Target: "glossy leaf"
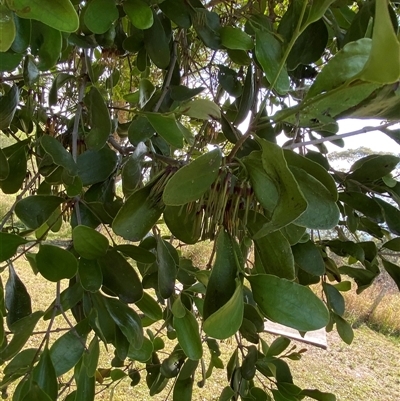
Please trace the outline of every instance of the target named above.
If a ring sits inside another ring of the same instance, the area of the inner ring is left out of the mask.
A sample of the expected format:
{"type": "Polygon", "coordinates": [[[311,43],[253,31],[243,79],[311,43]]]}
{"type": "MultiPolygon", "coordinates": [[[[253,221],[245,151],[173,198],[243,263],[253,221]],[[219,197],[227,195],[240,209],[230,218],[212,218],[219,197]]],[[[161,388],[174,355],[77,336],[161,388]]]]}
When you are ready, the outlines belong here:
{"type": "Polygon", "coordinates": [[[50,281],[55,282],[65,279],[71,279],[77,272],[78,265],[77,260],[72,253],[57,246],[41,244],[39,251],[36,256],[36,265],[38,270],[42,275],[45,278],[50,281]]]}
{"type": "Polygon", "coordinates": [[[230,337],[237,332],[242,324],[244,307],[243,296],[243,287],[239,279],[236,279],[236,288],[231,298],[221,307],[204,320],[203,329],[206,334],[217,339],[225,339],[230,337]],[[224,321],[224,325],[220,323],[224,321]]]}
{"type": "Polygon", "coordinates": [[[195,99],[190,102],[185,104],[182,106],[183,110],[183,114],[184,114],[190,117],[202,120],[217,119],[221,119],[221,113],[220,109],[217,104],[207,99],[195,99]]]}
{"type": "Polygon", "coordinates": [[[387,272],[391,277],[396,284],[400,291],[400,267],[384,258],[382,258],[382,262],[384,267],[387,272]]]}
{"type": "Polygon", "coordinates": [[[240,267],[240,250],[236,241],[231,235],[224,230],[221,230],[216,239],[216,255],[211,274],[208,281],[207,286],[203,309],[203,317],[206,319],[223,306],[231,299],[237,287],[236,280],[240,267]]]}
{"type": "MultiPolygon", "coordinates": [[[[85,142],[89,150],[100,150],[106,143],[111,132],[111,122],[109,112],[106,104],[99,90],[93,86],[85,97],[84,101],[89,114],[89,124],[91,129],[85,136],[85,142]]],[[[91,3],[98,0],[93,0],[91,3]]]]}
{"type": "Polygon", "coordinates": [[[183,136],[180,130],[174,115],[164,115],[156,113],[147,113],[146,116],[150,123],[158,134],[162,137],[171,145],[177,148],[183,148],[183,136]]]}
{"type": "Polygon", "coordinates": [[[0,186],[4,194],[13,194],[19,191],[26,177],[27,163],[26,153],[25,146],[21,146],[19,149],[12,153],[8,160],[9,170],[13,172],[12,174],[8,174],[7,178],[1,181],[0,182],[0,186]]]}
{"type": "Polygon", "coordinates": [[[178,256],[176,251],[174,247],[169,247],[167,242],[160,238],[157,241],[157,250],[158,272],[158,289],[161,296],[165,299],[167,299],[174,293],[175,283],[177,272],[177,262],[178,256]]]}
{"type": "Polygon", "coordinates": [[[190,28],[191,24],[191,17],[188,8],[187,4],[182,0],[170,0],[165,2],[160,3],[159,7],[165,15],[169,18],[177,25],[183,28],[190,28]]]}
{"type": "Polygon", "coordinates": [[[43,135],[40,140],[41,145],[47,154],[51,156],[53,163],[66,169],[70,175],[77,175],[77,166],[73,159],[71,154],[63,147],[60,141],[49,135],[43,135]]]}
{"type": "Polygon", "coordinates": [[[37,383],[32,383],[31,387],[30,388],[24,396],[22,400],[25,401],[50,401],[52,400],[49,395],[40,388],[37,383]]]}
{"type": "Polygon", "coordinates": [[[9,166],[8,161],[4,153],[0,147],[0,181],[5,179],[8,177],[9,173],[9,166]]]}
{"type": "Polygon", "coordinates": [[[0,52],[6,52],[11,46],[15,38],[16,34],[16,29],[13,14],[11,10],[2,4],[0,7],[0,52]]]}
{"type": "Polygon", "coordinates": [[[333,286],[327,283],[323,283],[323,287],[326,297],[327,297],[328,305],[337,315],[342,316],[344,316],[343,315],[345,311],[345,302],[343,297],[339,291],[333,286]]]}
{"type": "Polygon", "coordinates": [[[143,292],[141,283],[134,269],[118,251],[114,250],[109,250],[98,262],[101,267],[103,275],[103,285],[110,290],[124,302],[129,303],[133,303],[141,299],[143,292]]]}
{"type": "Polygon", "coordinates": [[[9,266],[9,277],[6,284],[5,289],[5,306],[7,310],[7,324],[10,328],[16,322],[21,319],[32,314],[31,299],[29,294],[24,284],[19,277],[11,263],[9,266]]]}
{"type": "Polygon", "coordinates": [[[28,241],[21,237],[17,235],[3,232],[0,232],[0,262],[4,261],[11,258],[17,251],[18,247],[27,243],[28,241]]]}
{"type": "Polygon", "coordinates": [[[91,260],[99,258],[105,255],[108,249],[108,239],[103,235],[97,231],[89,227],[81,225],[74,228],[72,234],[74,248],[78,253],[83,258],[91,260]]]}
{"type": "Polygon", "coordinates": [[[253,237],[257,239],[267,234],[285,226],[292,222],[302,214],[303,214],[307,207],[307,203],[292,173],[289,169],[285,160],[282,149],[270,142],[263,140],[259,140],[262,147],[262,164],[264,169],[271,179],[278,190],[279,194],[279,200],[272,214],[271,220],[260,229],[253,237]]]}
{"type": "Polygon", "coordinates": [[[151,9],[145,1],[141,0],[128,0],[123,3],[123,7],[125,12],[134,26],[139,29],[147,29],[151,27],[153,23],[153,14],[151,9]]]}
{"type": "Polygon", "coordinates": [[[64,32],[73,32],[77,30],[79,25],[78,16],[73,6],[69,0],[15,0],[11,1],[7,1],[9,7],[16,12],[17,15],[22,18],[32,19],[40,21],[52,27],[64,32]]]}
{"type": "Polygon", "coordinates": [[[56,209],[60,206],[64,199],[54,196],[38,195],[33,196],[29,196],[18,201],[15,208],[15,212],[22,222],[29,228],[35,229],[38,228],[47,221],[56,209]]]}
{"type": "Polygon", "coordinates": [[[268,319],[304,332],[312,330],[317,330],[327,325],[329,321],[329,314],[327,309],[321,300],[308,288],[291,281],[270,275],[259,274],[246,277],[250,282],[254,297],[254,299],[263,313],[268,319]]]}
{"type": "Polygon", "coordinates": [[[30,337],[39,319],[42,317],[43,313],[38,311],[17,321],[12,327],[13,335],[12,339],[8,343],[0,352],[0,358],[1,364],[17,355],[24,346],[30,337]]]}
{"type": "Polygon", "coordinates": [[[219,149],[215,149],[199,157],[189,164],[178,170],[168,182],[164,190],[163,197],[164,204],[172,206],[181,205],[198,199],[209,189],[211,185],[217,178],[222,158],[221,152],[219,149]]]}
{"type": "Polygon", "coordinates": [[[140,319],[136,312],[124,303],[116,299],[110,298],[106,298],[105,303],[106,307],[112,318],[132,346],[136,349],[140,349],[143,343],[143,331],[140,319]]]}
{"type": "MultiPolygon", "coordinates": [[[[400,237],[398,237],[388,241],[381,246],[388,249],[395,251],[399,252],[400,250],[400,237]]],[[[0,240],[1,242],[1,238],[0,240]]]]}
{"type": "Polygon", "coordinates": [[[183,317],[173,317],[173,325],[177,333],[177,337],[180,345],[188,358],[194,360],[199,360],[202,356],[203,352],[198,323],[195,317],[188,309],[183,317]]]}
{"type": "Polygon", "coordinates": [[[376,1],[374,24],[372,39],[372,45],[370,54],[365,66],[357,78],[371,82],[375,82],[381,84],[388,84],[398,81],[400,77],[400,44],[397,37],[390,18],[387,1],[376,1]],[[386,59],[388,54],[392,55],[388,58],[384,69],[382,69],[382,60],[386,59]]]}
{"type": "Polygon", "coordinates": [[[19,98],[19,90],[17,85],[13,85],[7,92],[0,97],[0,129],[2,130],[8,128],[13,118],[18,104],[19,98]]]}
{"type": "Polygon", "coordinates": [[[289,78],[285,67],[283,66],[280,70],[278,66],[279,66],[283,56],[280,42],[270,33],[266,31],[257,31],[256,33],[255,54],[271,86],[280,94],[286,94],[290,87],[289,78]]]}
{"type": "Polygon", "coordinates": [[[247,50],[251,50],[254,46],[252,38],[247,34],[240,29],[228,26],[224,26],[226,27],[221,28],[220,32],[221,40],[222,45],[230,49],[247,50]]]}
{"type": "Polygon", "coordinates": [[[340,214],[336,202],[332,198],[331,193],[317,180],[312,176],[301,169],[295,167],[291,167],[291,170],[298,183],[300,189],[306,200],[308,205],[306,210],[294,223],[298,225],[314,229],[329,229],[333,227],[338,223],[340,214]]]}
{"type": "Polygon", "coordinates": [[[103,275],[102,270],[100,266],[96,260],[92,260],[84,259],[82,256],[79,260],[78,271],[80,279],[80,283],[83,288],[87,291],[93,292],[97,292],[101,287],[103,283],[103,275]]]}
{"type": "Polygon", "coordinates": [[[78,362],[81,358],[85,350],[85,341],[89,330],[87,321],[83,320],[70,330],[57,339],[50,348],[50,355],[57,377],[66,373],[72,369],[78,362]]]}
{"type": "Polygon", "coordinates": [[[312,241],[308,241],[303,243],[299,243],[293,246],[292,249],[293,254],[296,265],[305,271],[313,275],[318,276],[322,276],[325,272],[325,265],[320,250],[316,247],[312,241]]]}
{"type": "Polygon", "coordinates": [[[32,374],[32,378],[43,391],[54,401],[57,399],[58,391],[58,383],[55,371],[49,352],[48,348],[46,347],[40,356],[39,362],[38,363],[33,370],[32,374]]]}
{"type": "Polygon", "coordinates": [[[354,337],[354,333],[352,328],[350,324],[344,319],[340,316],[336,314],[333,314],[333,317],[336,324],[337,330],[342,340],[349,345],[352,343],[354,337]]]}
{"type": "Polygon", "coordinates": [[[99,34],[103,34],[107,32],[110,28],[112,24],[118,17],[118,10],[114,0],[93,0],[90,1],[84,14],[84,22],[88,29],[94,33],[99,34]]]}
{"type": "Polygon", "coordinates": [[[384,201],[382,199],[376,198],[376,202],[380,205],[384,214],[386,222],[388,226],[390,231],[397,235],[400,235],[400,213],[399,209],[384,201]]]}
{"type": "Polygon", "coordinates": [[[83,187],[104,181],[110,176],[115,169],[117,164],[117,155],[108,147],[106,146],[97,151],[89,150],[79,155],[77,159],[77,163],[80,177],[82,181],[83,187]]]}
{"type": "Polygon", "coordinates": [[[75,397],[75,401],[93,401],[95,398],[95,388],[96,380],[95,375],[89,376],[85,367],[81,366],[78,373],[76,381],[76,385],[77,387],[75,397]]]}
{"type": "Polygon", "coordinates": [[[145,315],[146,316],[155,321],[157,321],[161,320],[163,315],[162,310],[158,302],[150,295],[146,292],[144,292],[142,297],[139,301],[135,302],[136,305],[145,315]]]}
{"type": "Polygon", "coordinates": [[[164,207],[159,203],[155,203],[150,197],[151,187],[146,186],[135,191],[127,200],[119,211],[114,219],[112,226],[114,232],[126,239],[132,241],[139,241],[150,231],[161,215],[164,207]]]}

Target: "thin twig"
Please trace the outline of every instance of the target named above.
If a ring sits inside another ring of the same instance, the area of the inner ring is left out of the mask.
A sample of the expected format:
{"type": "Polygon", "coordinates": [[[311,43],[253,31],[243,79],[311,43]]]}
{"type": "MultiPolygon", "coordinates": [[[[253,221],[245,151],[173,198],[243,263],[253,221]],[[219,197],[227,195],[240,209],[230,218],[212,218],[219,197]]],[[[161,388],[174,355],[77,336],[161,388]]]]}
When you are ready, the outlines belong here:
{"type": "Polygon", "coordinates": [[[334,135],[313,140],[304,142],[296,143],[292,143],[283,147],[285,149],[294,149],[300,147],[309,145],[313,145],[336,140],[357,135],[367,133],[372,131],[381,130],[387,128],[392,125],[399,123],[397,122],[391,122],[378,126],[370,126],[354,131],[338,135],[334,135]]]}

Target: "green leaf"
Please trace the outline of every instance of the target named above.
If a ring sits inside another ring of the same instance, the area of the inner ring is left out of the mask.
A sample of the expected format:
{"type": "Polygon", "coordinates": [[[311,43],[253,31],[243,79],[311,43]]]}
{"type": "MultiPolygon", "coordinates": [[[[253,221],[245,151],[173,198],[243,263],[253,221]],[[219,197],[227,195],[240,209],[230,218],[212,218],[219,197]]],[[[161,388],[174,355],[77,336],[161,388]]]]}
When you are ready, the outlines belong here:
{"type": "Polygon", "coordinates": [[[351,170],[352,172],[347,176],[346,180],[350,179],[364,183],[365,182],[371,182],[381,178],[386,175],[390,173],[396,166],[400,162],[400,158],[396,156],[392,155],[370,155],[358,160],[352,165],[351,170]]]}
{"type": "Polygon", "coordinates": [[[119,245],[115,247],[115,249],[121,252],[125,255],[140,263],[150,264],[156,261],[156,259],[155,255],[144,248],[130,244],[122,244],[124,245],[119,245]]]}
{"type": "Polygon", "coordinates": [[[205,296],[203,310],[203,316],[205,320],[229,301],[232,297],[237,287],[236,280],[238,272],[241,267],[240,254],[240,250],[236,241],[229,233],[221,229],[216,239],[216,256],[207,285],[206,295],[205,296]]]}
{"type": "Polygon", "coordinates": [[[313,229],[329,229],[333,227],[338,223],[340,215],[339,209],[331,194],[322,183],[302,169],[291,167],[291,170],[298,184],[300,189],[306,200],[308,205],[306,210],[294,223],[298,225],[313,229]]]}
{"type": "Polygon", "coordinates": [[[169,40],[166,34],[163,26],[160,20],[153,9],[153,22],[152,26],[148,29],[144,29],[144,42],[146,51],[151,60],[158,68],[162,69],[166,69],[168,66],[170,61],[170,57],[169,40]]]}
{"type": "Polygon", "coordinates": [[[243,319],[244,302],[243,301],[243,286],[239,279],[236,279],[236,289],[232,296],[226,304],[225,304],[215,312],[205,319],[203,326],[203,329],[206,334],[217,339],[225,339],[230,337],[238,331],[242,323],[243,319]],[[220,323],[224,321],[224,325],[220,323]]]}
{"type": "Polygon", "coordinates": [[[106,253],[108,249],[109,243],[107,238],[103,235],[97,231],[89,227],[81,225],[74,228],[72,233],[72,237],[74,248],[78,253],[82,257],[90,260],[99,258],[103,257],[106,253]]]}
{"type": "Polygon", "coordinates": [[[39,77],[39,70],[35,63],[34,59],[31,55],[27,55],[24,60],[23,69],[23,74],[24,80],[26,85],[32,87],[39,77]]]}
{"type": "Polygon", "coordinates": [[[312,176],[327,188],[331,194],[333,200],[336,201],[338,200],[338,194],[336,184],[332,176],[328,173],[326,169],[319,164],[306,157],[304,157],[293,151],[285,149],[284,151],[284,156],[288,166],[293,166],[302,169],[312,176]]]}
{"type": "Polygon", "coordinates": [[[9,263],[9,277],[6,284],[5,291],[5,306],[7,310],[7,326],[12,327],[14,323],[23,318],[32,314],[31,299],[29,294],[25,286],[15,271],[14,267],[9,263]]]}
{"type": "Polygon", "coordinates": [[[386,202],[379,198],[376,198],[376,202],[380,205],[383,211],[387,225],[388,225],[390,231],[397,235],[400,235],[400,213],[399,209],[386,202]]]}
{"type": "Polygon", "coordinates": [[[317,276],[322,276],[325,272],[325,266],[320,249],[311,241],[308,241],[303,243],[299,243],[293,246],[292,249],[293,254],[296,265],[308,273],[317,276]]]}
{"type": "Polygon", "coordinates": [[[62,35],[60,31],[42,23],[37,21],[32,21],[31,46],[31,51],[33,55],[38,57],[39,59],[37,67],[40,71],[45,71],[50,69],[55,66],[60,56],[62,48],[62,35]]]}
{"type": "Polygon", "coordinates": [[[134,26],[139,29],[147,29],[151,27],[153,23],[153,15],[152,10],[146,2],[142,0],[128,0],[123,3],[123,8],[128,17],[134,26]]]}
{"type": "Polygon", "coordinates": [[[305,389],[301,391],[300,395],[312,398],[319,401],[336,401],[336,397],[334,394],[322,392],[318,390],[310,389],[305,389]]]}
{"type": "MultiPolygon", "coordinates": [[[[0,97],[0,130],[3,130],[9,127],[14,116],[19,100],[19,90],[17,85],[13,85],[7,92],[0,97]]],[[[0,56],[3,58],[3,55],[0,56]]]]}
{"type": "Polygon", "coordinates": [[[340,274],[345,274],[354,279],[358,287],[357,289],[357,293],[360,293],[371,285],[377,275],[376,273],[362,268],[358,268],[347,266],[341,266],[339,269],[340,274]]]}
{"type": "Polygon", "coordinates": [[[79,173],[83,186],[87,186],[104,181],[113,173],[117,165],[117,156],[115,152],[111,150],[108,146],[104,146],[103,148],[97,151],[91,150],[86,151],[78,156],[77,162],[79,173]]]}
{"type": "Polygon", "coordinates": [[[124,302],[129,303],[133,303],[141,299],[143,294],[143,289],[138,276],[134,269],[118,251],[114,250],[109,250],[98,262],[101,267],[103,275],[103,285],[110,290],[124,302]]]}
{"type": "Polygon", "coordinates": [[[53,213],[64,201],[64,199],[55,196],[39,195],[35,195],[33,196],[29,196],[18,201],[15,208],[15,213],[20,219],[28,228],[35,229],[39,228],[43,224],[50,218],[53,213]]]}
{"type": "Polygon", "coordinates": [[[290,339],[286,337],[281,336],[279,337],[273,341],[269,347],[268,352],[264,355],[269,356],[276,356],[282,353],[290,344],[290,339]]]}
{"type": "Polygon", "coordinates": [[[73,32],[77,30],[79,26],[79,21],[78,16],[74,7],[69,0],[7,0],[8,5],[19,17],[41,21],[45,24],[64,32],[73,32]]]}
{"type": "Polygon", "coordinates": [[[28,241],[18,235],[6,233],[0,231],[0,263],[10,258],[16,253],[19,246],[27,243],[28,241]]]}
{"type": "Polygon", "coordinates": [[[84,16],[84,22],[87,28],[91,31],[96,34],[103,34],[107,32],[111,27],[114,21],[118,18],[119,14],[114,0],[91,0],[88,5],[85,11],[84,16]]]}
{"type": "Polygon", "coordinates": [[[16,30],[13,13],[5,5],[1,4],[0,7],[0,52],[5,52],[9,50],[15,38],[16,34],[16,30]]]}
{"type": "Polygon", "coordinates": [[[127,356],[131,359],[140,362],[145,363],[151,359],[152,354],[154,350],[153,344],[146,336],[145,338],[144,336],[142,345],[140,348],[136,348],[131,344],[130,344],[127,356]]]}
{"type": "Polygon", "coordinates": [[[179,377],[178,379],[175,383],[173,391],[173,396],[172,400],[175,401],[190,401],[192,400],[192,396],[194,380],[191,376],[188,378],[179,380],[179,377]]]}
{"type": "Polygon", "coordinates": [[[362,213],[366,216],[371,218],[375,221],[380,223],[384,221],[382,211],[381,209],[374,199],[360,192],[345,191],[339,194],[339,200],[350,206],[352,208],[362,213]]]}
{"type": "Polygon", "coordinates": [[[87,291],[93,292],[97,292],[101,287],[103,283],[103,274],[101,268],[96,260],[92,260],[84,259],[82,256],[79,260],[78,269],[80,279],[80,283],[83,288],[87,291]]]}
{"type": "Polygon", "coordinates": [[[259,142],[262,148],[262,164],[265,171],[273,182],[279,193],[279,200],[274,210],[270,221],[262,227],[263,228],[252,237],[258,239],[287,225],[297,219],[307,209],[307,203],[292,173],[289,169],[285,160],[283,152],[279,146],[265,140],[260,139],[259,142]]]}
{"type": "Polygon", "coordinates": [[[164,190],[163,196],[163,200],[166,205],[182,205],[198,199],[209,189],[211,185],[217,178],[222,159],[221,151],[217,148],[200,156],[189,164],[183,167],[176,172],[168,182],[164,190]]]}
{"type": "Polygon", "coordinates": [[[198,224],[202,221],[203,211],[196,211],[196,208],[191,204],[186,205],[178,206],[167,206],[163,213],[164,221],[168,228],[175,237],[181,241],[185,242],[187,244],[195,244],[201,236],[201,224],[198,224]]]}
{"type": "MultiPolygon", "coordinates": [[[[400,237],[397,237],[383,244],[382,247],[385,248],[389,249],[393,251],[400,252],[400,237]]],[[[0,243],[2,241],[0,236],[0,243]]]]}
{"type": "MultiPolygon", "coordinates": [[[[23,56],[23,54],[17,54],[9,50],[10,51],[1,54],[1,58],[2,58],[0,65],[0,72],[10,72],[14,70],[18,67],[22,60],[23,56]]],[[[4,109],[0,107],[0,118],[2,114],[1,111],[4,109]]],[[[1,122],[1,117],[0,120],[1,122]]]]}
{"type": "Polygon", "coordinates": [[[372,42],[367,37],[354,42],[350,42],[333,57],[329,61],[320,72],[305,97],[307,99],[311,98],[323,92],[327,92],[333,89],[340,87],[345,82],[351,81],[363,68],[368,59],[371,49],[372,42]]]}
{"type": "Polygon", "coordinates": [[[66,373],[72,369],[80,360],[85,350],[86,337],[89,331],[89,328],[87,320],[83,320],[76,325],[76,326],[60,337],[54,342],[50,349],[50,355],[57,377],[66,373]]]}
{"type": "MultiPolygon", "coordinates": [[[[170,95],[173,100],[178,101],[186,101],[191,99],[199,94],[204,91],[205,87],[190,88],[186,86],[182,85],[171,85],[170,90],[170,95]]],[[[165,4],[165,1],[164,3],[161,4],[165,4]]]]}
{"type": "Polygon", "coordinates": [[[51,360],[49,351],[47,347],[46,347],[40,356],[39,362],[38,363],[33,370],[32,374],[32,378],[35,383],[54,401],[57,399],[58,391],[58,383],[54,367],[51,360]]]}
{"type": "Polygon", "coordinates": [[[192,360],[198,360],[202,358],[203,352],[198,323],[194,315],[189,311],[187,309],[185,315],[182,317],[173,316],[173,325],[176,331],[178,340],[180,346],[183,350],[188,358],[192,360]]]}
{"type": "Polygon", "coordinates": [[[150,231],[161,215],[163,210],[163,205],[150,199],[151,186],[146,186],[135,191],[127,200],[121,208],[114,219],[112,226],[113,230],[116,234],[121,236],[125,239],[132,241],[139,241],[150,231]]]}
{"type": "Polygon", "coordinates": [[[327,309],[323,302],[308,288],[294,282],[271,275],[258,274],[247,277],[251,285],[254,298],[263,314],[269,319],[276,322],[298,330],[305,332],[319,329],[326,326],[329,322],[329,314],[327,309]]]}
{"type": "Polygon", "coordinates": [[[229,49],[248,50],[253,49],[254,45],[253,39],[246,33],[239,28],[229,26],[225,26],[220,29],[220,33],[221,41],[222,45],[229,49]]]}
{"type": "Polygon", "coordinates": [[[49,92],[49,106],[55,106],[58,102],[59,98],[58,97],[58,90],[63,86],[69,81],[74,79],[74,76],[66,73],[60,72],[55,78],[49,92]]]}
{"type": "MultiPolygon", "coordinates": [[[[281,231],[275,231],[260,238],[254,240],[256,255],[256,260],[260,262],[263,268],[262,272],[275,275],[279,277],[286,278],[291,280],[295,278],[294,259],[289,243],[281,231]]],[[[252,236],[253,236],[263,228],[263,227],[269,223],[263,215],[249,210],[247,224],[247,228],[252,236]]]]}
{"type": "Polygon", "coordinates": [[[318,20],[323,17],[325,13],[328,8],[335,0],[319,0],[321,1],[311,3],[311,4],[310,8],[306,11],[308,11],[306,20],[304,25],[302,25],[302,28],[318,20]]]}
{"type": "Polygon", "coordinates": [[[221,112],[219,106],[215,103],[207,99],[195,99],[191,101],[182,105],[181,108],[183,114],[193,118],[200,119],[200,120],[219,119],[221,118],[221,112]]]}
{"type": "Polygon", "coordinates": [[[170,1],[165,1],[159,4],[161,11],[172,21],[177,25],[182,28],[190,28],[191,24],[191,19],[187,3],[183,0],[168,0],[170,1]]]}
{"type": "Polygon", "coordinates": [[[336,324],[336,327],[339,335],[344,342],[349,345],[352,343],[354,337],[354,333],[352,328],[350,324],[344,319],[340,316],[335,313],[332,313],[333,317],[336,324]]]}
{"type": "Polygon", "coordinates": [[[174,247],[169,247],[167,242],[161,238],[157,238],[157,250],[158,272],[158,289],[162,298],[167,299],[174,293],[176,276],[177,274],[177,262],[178,256],[174,247]]]}
{"type": "Polygon", "coordinates": [[[12,171],[12,174],[9,174],[7,178],[1,181],[0,182],[0,186],[4,194],[12,194],[18,192],[22,185],[26,177],[27,165],[27,159],[26,155],[25,146],[21,146],[19,149],[12,153],[8,160],[9,171],[12,171]]]}
{"type": "Polygon", "coordinates": [[[43,135],[40,139],[40,143],[46,153],[50,155],[53,163],[66,169],[70,175],[77,175],[77,166],[73,159],[71,154],[63,147],[60,141],[53,137],[49,135],[43,135]]]}
{"type": "Polygon", "coordinates": [[[18,353],[8,364],[3,370],[4,376],[2,383],[3,384],[7,377],[17,376],[19,377],[25,374],[32,365],[37,358],[38,354],[38,348],[27,348],[18,353]]]}
{"type": "Polygon", "coordinates": [[[124,303],[116,299],[110,298],[105,298],[105,303],[106,307],[112,318],[132,346],[136,349],[140,349],[143,343],[143,331],[141,321],[138,315],[134,310],[124,303]]]}
{"type": "Polygon", "coordinates": [[[220,48],[221,42],[219,33],[221,28],[219,15],[215,12],[209,11],[203,8],[198,7],[194,10],[196,15],[192,18],[193,26],[197,34],[206,46],[212,49],[217,50],[220,48]]]}
{"type": "Polygon", "coordinates": [[[161,308],[158,302],[150,295],[146,292],[144,292],[142,297],[139,301],[135,302],[136,306],[144,313],[144,315],[148,317],[154,321],[158,321],[162,319],[163,315],[162,309],[161,308]]]}
{"type": "Polygon", "coordinates": [[[382,257],[381,257],[384,268],[394,281],[399,289],[400,291],[400,267],[397,265],[393,263],[382,257]]]}
{"type": "Polygon", "coordinates": [[[36,256],[36,265],[38,270],[42,275],[45,278],[50,281],[55,282],[65,279],[70,279],[77,273],[78,263],[74,255],[70,252],[56,246],[50,245],[45,245],[41,244],[39,251],[36,256]]]}
{"type": "Polygon", "coordinates": [[[89,375],[86,368],[82,365],[77,376],[76,380],[76,384],[77,388],[76,390],[75,401],[94,401],[95,397],[95,389],[96,379],[95,375],[89,375]]]}
{"type": "Polygon", "coordinates": [[[9,166],[8,161],[2,149],[0,147],[0,181],[3,180],[4,180],[8,177],[9,173],[9,166]]]}
{"type": "Polygon", "coordinates": [[[324,282],[323,283],[323,287],[325,294],[327,298],[328,306],[338,315],[342,317],[345,311],[345,302],[343,297],[341,293],[333,286],[328,283],[324,282]]]}
{"type": "Polygon", "coordinates": [[[16,322],[12,327],[13,335],[12,339],[8,343],[0,352],[0,361],[2,364],[6,361],[12,358],[18,354],[25,344],[30,337],[39,319],[43,316],[43,312],[37,311],[32,314],[21,319],[16,322]]]}
{"type": "Polygon", "coordinates": [[[87,108],[89,119],[90,131],[85,136],[85,142],[89,150],[99,150],[104,147],[111,133],[111,122],[108,109],[102,95],[96,87],[92,86],[89,92],[84,98],[84,102],[87,108]]]}
{"type": "Polygon", "coordinates": [[[52,399],[39,387],[37,383],[33,382],[30,388],[27,392],[22,399],[22,401],[51,401],[52,399]]]}
{"type": "Polygon", "coordinates": [[[400,45],[391,21],[388,6],[388,2],[384,0],[378,1],[374,2],[376,4],[372,41],[372,46],[370,54],[365,66],[357,78],[366,81],[382,84],[389,84],[398,81],[400,77],[400,45]],[[384,67],[382,69],[382,60],[386,60],[384,67]]]}
{"type": "Polygon", "coordinates": [[[230,387],[232,386],[227,386],[225,387],[224,387],[218,399],[218,401],[230,401],[235,394],[235,391],[230,387]]]}
{"type": "Polygon", "coordinates": [[[279,66],[282,59],[282,51],[280,42],[268,31],[257,31],[256,34],[255,55],[263,70],[270,84],[279,94],[283,95],[287,93],[290,87],[289,78],[286,69],[284,66],[279,70],[279,66]]]}
{"type": "Polygon", "coordinates": [[[171,145],[177,148],[183,148],[183,135],[181,131],[173,114],[164,115],[157,113],[147,113],[146,116],[150,123],[158,134],[163,138],[171,145]]]}

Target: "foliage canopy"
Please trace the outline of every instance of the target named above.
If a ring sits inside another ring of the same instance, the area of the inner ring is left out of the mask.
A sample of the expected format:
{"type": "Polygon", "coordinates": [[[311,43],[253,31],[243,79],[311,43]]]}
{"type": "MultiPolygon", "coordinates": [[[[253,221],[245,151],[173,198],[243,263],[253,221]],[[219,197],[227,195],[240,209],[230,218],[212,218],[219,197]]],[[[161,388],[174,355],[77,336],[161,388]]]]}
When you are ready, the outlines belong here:
{"type": "Polygon", "coordinates": [[[218,399],[265,400],[335,400],[334,395],[296,386],[285,358],[300,359],[301,355],[282,337],[268,345],[260,336],[266,318],[303,332],[335,326],[344,342],[351,343],[354,332],[343,317],[345,308],[342,292],[349,288],[348,276],[355,280],[359,293],[372,284],[384,268],[400,288],[400,268],[384,256],[400,250],[400,183],[391,174],[400,160],[394,155],[371,155],[356,161],[347,173],[336,172],[328,163],[326,141],[343,147],[343,136],[337,135],[339,118],[377,118],[383,121],[379,129],[400,144],[400,130],[389,128],[400,121],[400,78],[399,5],[398,1],[298,0],[202,1],[198,0],[4,0],[0,2],[0,135],[9,142],[0,149],[0,188],[5,195],[16,195],[16,201],[0,222],[0,261],[9,278],[1,290],[0,361],[6,364],[0,386],[4,394],[11,383],[18,382],[12,400],[95,400],[96,384],[130,377],[132,387],[145,379],[151,397],[171,384],[173,400],[190,401],[196,376],[201,387],[216,368],[222,368],[218,341],[234,336],[238,344],[226,367],[227,382],[218,399]],[[13,265],[21,257],[26,257],[35,273],[56,284],[53,304],[43,311],[32,311],[30,295],[13,265]],[[209,239],[215,246],[206,270],[181,254],[181,244],[193,245],[209,239]],[[67,247],[45,241],[49,232],[58,232],[65,221],[72,226],[67,247]],[[24,347],[41,319],[49,323],[39,348],[24,347]],[[115,356],[109,369],[97,369],[101,343],[113,349],[115,356]],[[61,313],[70,329],[54,341],[55,317],[61,313]],[[163,357],[164,336],[175,344],[172,353],[163,357]],[[348,257],[348,265],[337,266],[330,253],[348,257]],[[324,239],[323,230],[336,228],[337,238],[324,239]],[[322,298],[308,287],[318,284],[322,298]],[[283,145],[276,138],[282,134],[287,138],[283,145]],[[203,353],[211,353],[207,368],[203,353]],[[68,283],[62,292],[60,281],[68,283]]]}

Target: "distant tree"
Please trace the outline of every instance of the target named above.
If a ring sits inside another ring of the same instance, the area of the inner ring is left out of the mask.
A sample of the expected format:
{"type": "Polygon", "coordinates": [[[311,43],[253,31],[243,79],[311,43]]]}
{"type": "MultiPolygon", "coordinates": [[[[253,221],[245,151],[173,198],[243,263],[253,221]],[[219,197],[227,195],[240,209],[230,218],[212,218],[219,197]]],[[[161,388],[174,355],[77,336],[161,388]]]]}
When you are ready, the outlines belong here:
{"type": "Polygon", "coordinates": [[[400,143],[399,132],[389,128],[399,122],[400,44],[398,38],[399,5],[397,1],[297,0],[210,1],[188,0],[1,0],[0,5],[0,134],[13,140],[0,149],[0,186],[3,193],[17,198],[0,222],[0,261],[9,274],[5,286],[1,285],[0,310],[2,315],[0,361],[6,364],[0,386],[5,396],[9,384],[18,383],[12,400],[94,400],[96,382],[129,378],[133,387],[144,378],[152,397],[172,382],[172,400],[191,400],[195,376],[200,386],[221,366],[219,342],[233,336],[237,344],[227,366],[227,385],[220,390],[219,400],[299,400],[308,397],[318,400],[335,400],[334,395],[295,386],[286,360],[302,357],[283,337],[269,344],[260,338],[265,318],[304,332],[335,327],[346,344],[353,340],[352,328],[343,317],[345,308],[342,292],[350,285],[342,276],[354,277],[360,293],[379,276],[378,260],[400,287],[400,267],[385,259],[380,250],[400,252],[400,181],[386,179],[400,160],[397,156],[371,154],[356,161],[348,173],[333,172],[326,157],[325,141],[344,141],[337,133],[339,118],[381,118],[380,129],[400,143]],[[56,284],[54,302],[44,311],[32,311],[30,295],[14,267],[20,257],[26,257],[35,273],[56,284]],[[211,239],[215,248],[206,270],[179,254],[179,243],[192,245],[211,239]],[[336,227],[368,233],[380,241],[322,240],[319,232],[336,227]],[[63,220],[72,226],[67,248],[45,242],[48,232],[60,230],[63,220]],[[24,348],[41,318],[49,323],[39,348],[24,348]],[[116,351],[109,370],[98,370],[100,343],[116,351]],[[337,266],[327,251],[357,259],[361,266],[337,266]],[[62,315],[68,331],[54,342],[57,315],[62,315]],[[168,356],[163,352],[165,335],[176,345],[168,356]],[[324,294],[321,300],[308,286],[319,283],[324,294]],[[276,144],[276,137],[283,132],[289,138],[283,147],[276,144]],[[208,350],[212,358],[207,366],[202,354],[208,350]],[[385,237],[382,226],[386,225],[394,239],[385,237]],[[254,264],[248,262],[250,249],[254,249],[254,264]],[[319,152],[309,150],[311,144],[318,146],[319,152]],[[70,310],[75,322],[66,319],[70,310]],[[61,292],[61,281],[69,283],[61,292]],[[247,126],[243,134],[237,126],[247,126]]]}

